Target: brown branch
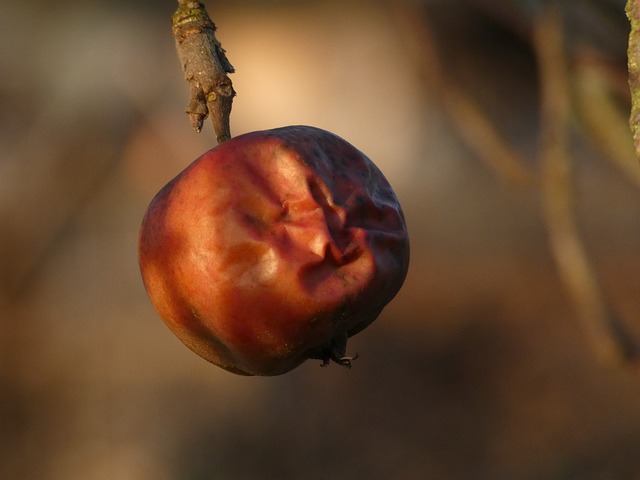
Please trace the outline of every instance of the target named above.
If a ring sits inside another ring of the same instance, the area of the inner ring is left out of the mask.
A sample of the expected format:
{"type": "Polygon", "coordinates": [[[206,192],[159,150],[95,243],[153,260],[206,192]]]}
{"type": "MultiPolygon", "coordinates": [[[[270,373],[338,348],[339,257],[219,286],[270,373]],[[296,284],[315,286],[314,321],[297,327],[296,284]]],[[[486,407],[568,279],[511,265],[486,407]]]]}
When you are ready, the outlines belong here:
{"type": "Polygon", "coordinates": [[[562,280],[574,304],[585,331],[600,359],[609,364],[614,364],[634,357],[636,353],[635,345],[609,310],[594,270],[591,265],[577,227],[573,205],[574,198],[571,155],[569,149],[569,135],[570,99],[567,62],[565,57],[562,21],[562,16],[557,6],[546,6],[534,21],[534,47],[540,70],[542,130],[541,135],[541,159],[544,211],[552,252],[562,280]]]}
{"type": "Polygon", "coordinates": [[[446,72],[427,18],[419,6],[404,0],[394,0],[392,4],[394,13],[400,27],[399,31],[405,34],[407,47],[414,57],[416,64],[441,103],[444,111],[465,143],[472,149],[488,168],[508,183],[520,186],[533,183],[533,174],[520,153],[510,145],[492,121],[484,112],[476,100],[466,91],[446,72]]]}
{"type": "Polygon", "coordinates": [[[612,70],[608,65],[593,52],[583,48],[576,56],[575,69],[575,92],[576,104],[580,111],[580,117],[586,128],[586,136],[594,141],[596,146],[605,154],[605,159],[615,165],[636,187],[640,188],[640,169],[634,150],[633,141],[629,134],[628,119],[616,100],[617,71],[612,70]]]}
{"type": "Polygon", "coordinates": [[[640,157],[640,0],[628,0],[626,7],[626,13],[631,25],[628,46],[628,60],[629,84],[632,96],[632,108],[629,123],[633,136],[636,154],[640,157]]]}
{"type": "Polygon", "coordinates": [[[179,0],[179,6],[172,18],[172,28],[176,43],[178,54],[183,67],[185,78],[190,86],[190,101],[186,111],[192,127],[196,132],[200,132],[205,118],[210,114],[218,143],[231,139],[229,120],[235,91],[227,74],[235,71],[227,58],[224,50],[215,36],[216,27],[209,17],[203,4],[197,1],[179,0]]]}

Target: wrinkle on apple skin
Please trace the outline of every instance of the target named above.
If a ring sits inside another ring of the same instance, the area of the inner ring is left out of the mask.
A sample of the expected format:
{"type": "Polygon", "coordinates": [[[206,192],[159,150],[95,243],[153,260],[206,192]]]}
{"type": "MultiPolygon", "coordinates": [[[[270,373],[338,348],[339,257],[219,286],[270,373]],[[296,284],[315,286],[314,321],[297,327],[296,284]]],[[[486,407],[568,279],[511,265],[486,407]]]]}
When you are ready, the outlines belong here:
{"type": "Polygon", "coordinates": [[[308,358],[334,358],[336,339],[354,335],[373,322],[402,285],[408,266],[409,244],[403,214],[388,181],[366,156],[335,135],[310,127],[289,127],[243,135],[220,145],[196,160],[159,192],[146,213],[140,236],[140,264],[148,294],[167,326],[192,350],[212,363],[233,372],[250,375],[279,375],[294,368],[308,358]],[[322,148],[328,148],[333,154],[328,156],[322,148]]]}

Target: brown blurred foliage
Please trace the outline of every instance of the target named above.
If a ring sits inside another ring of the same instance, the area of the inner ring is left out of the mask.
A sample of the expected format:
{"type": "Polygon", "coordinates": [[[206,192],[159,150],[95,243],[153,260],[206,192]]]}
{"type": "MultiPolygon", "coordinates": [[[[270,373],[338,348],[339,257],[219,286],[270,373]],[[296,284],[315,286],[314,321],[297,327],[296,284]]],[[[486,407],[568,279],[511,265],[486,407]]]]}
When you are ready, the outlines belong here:
{"type": "Polygon", "coordinates": [[[627,29],[623,0],[558,2],[562,43],[541,43],[536,2],[494,1],[332,1],[206,2],[235,70],[232,134],[290,124],[311,124],[334,131],[367,153],[388,176],[403,204],[412,239],[412,265],[404,288],[373,326],[351,340],[350,350],[361,353],[352,370],[319,367],[313,360],[281,378],[240,378],[209,365],[179,344],[154,313],[140,281],[136,256],[137,231],[146,205],[163,183],[216,142],[209,125],[195,136],[183,112],[188,97],[169,28],[175,2],[2,2],[0,21],[0,370],[0,479],[283,479],[292,478],[594,480],[640,478],[640,378],[633,362],[602,362],[558,256],[548,209],[560,197],[591,275],[616,329],[597,333],[635,343],[640,340],[640,192],[631,136],[625,125],[629,109],[625,54],[627,29]],[[554,94],[540,57],[546,47],[560,59],[564,100],[545,105],[554,94]],[[545,180],[545,158],[563,171],[571,193],[564,199],[545,180]],[[561,156],[544,155],[548,134],[561,156]]]}

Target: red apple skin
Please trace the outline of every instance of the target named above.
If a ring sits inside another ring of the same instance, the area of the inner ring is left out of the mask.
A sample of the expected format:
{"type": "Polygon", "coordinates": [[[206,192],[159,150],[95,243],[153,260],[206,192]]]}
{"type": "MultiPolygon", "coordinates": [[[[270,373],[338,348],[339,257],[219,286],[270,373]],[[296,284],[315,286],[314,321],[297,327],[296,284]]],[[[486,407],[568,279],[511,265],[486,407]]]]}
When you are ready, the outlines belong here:
{"type": "Polygon", "coordinates": [[[317,128],[305,126],[292,126],[240,135],[205,153],[174,178],[154,197],[145,214],[139,237],[139,263],[146,290],[159,315],[184,344],[205,359],[229,371],[246,375],[278,375],[291,370],[309,358],[340,360],[348,337],[357,333],[373,322],[387,303],[397,294],[406,276],[409,260],[409,241],[404,215],[394,192],[382,173],[364,154],[338,136],[317,128]]]}

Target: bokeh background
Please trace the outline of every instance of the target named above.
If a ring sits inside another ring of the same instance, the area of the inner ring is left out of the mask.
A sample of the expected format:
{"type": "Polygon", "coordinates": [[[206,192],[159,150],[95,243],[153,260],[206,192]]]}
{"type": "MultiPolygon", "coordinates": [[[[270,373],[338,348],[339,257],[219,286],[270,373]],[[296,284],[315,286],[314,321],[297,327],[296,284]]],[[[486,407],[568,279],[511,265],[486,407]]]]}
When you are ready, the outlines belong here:
{"type": "MultiPolygon", "coordinates": [[[[401,479],[640,480],[640,374],[632,361],[612,364],[599,358],[561,280],[551,251],[540,178],[541,92],[540,59],[532,41],[538,3],[511,0],[349,1],[206,1],[221,41],[236,69],[232,134],[298,123],[319,126],[341,135],[369,155],[385,173],[402,201],[412,239],[412,263],[404,288],[372,326],[350,341],[349,350],[361,354],[351,370],[308,362],[289,374],[273,378],[241,378],[212,366],[186,349],[157,318],[144,292],[137,266],[137,233],[144,210],[157,189],[216,142],[209,123],[199,136],[190,130],[184,110],[188,97],[170,30],[173,1],[0,1],[0,478],[8,480],[401,479]],[[515,151],[522,168],[511,175],[489,161],[501,141],[515,151]],[[450,101],[452,92],[461,92],[482,114],[477,118],[450,101]],[[498,135],[499,143],[482,140],[488,124],[498,135]]],[[[639,168],[625,123],[630,108],[625,69],[627,25],[622,0],[560,1],[571,105],[568,139],[573,166],[575,221],[602,292],[630,345],[640,341],[640,184],[632,171],[639,168]]]]}

